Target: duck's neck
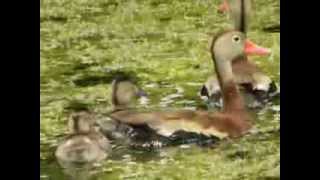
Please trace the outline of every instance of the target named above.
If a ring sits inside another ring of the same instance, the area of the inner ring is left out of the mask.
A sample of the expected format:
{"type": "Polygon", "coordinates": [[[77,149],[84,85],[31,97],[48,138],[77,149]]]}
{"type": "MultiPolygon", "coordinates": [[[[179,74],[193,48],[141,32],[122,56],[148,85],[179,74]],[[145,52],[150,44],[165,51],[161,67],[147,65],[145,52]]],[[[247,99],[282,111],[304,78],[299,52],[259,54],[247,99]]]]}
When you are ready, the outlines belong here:
{"type": "Polygon", "coordinates": [[[226,112],[236,112],[243,111],[245,110],[245,106],[242,98],[237,87],[233,77],[232,67],[230,61],[219,58],[215,58],[215,69],[218,77],[219,83],[220,86],[222,90],[223,102],[223,111],[226,112]]]}
{"type": "Polygon", "coordinates": [[[236,59],[232,61],[232,65],[246,61],[248,61],[248,57],[245,55],[241,55],[243,56],[240,56],[236,59]]]}
{"type": "Polygon", "coordinates": [[[246,16],[245,18],[246,14],[245,14],[246,12],[245,7],[244,0],[240,0],[240,21],[239,19],[240,23],[239,26],[239,30],[244,33],[246,33],[246,26],[247,28],[246,22],[246,18],[245,20],[246,16]]]}
{"type": "Polygon", "coordinates": [[[112,85],[112,96],[111,94],[112,100],[112,104],[116,107],[118,107],[120,105],[119,101],[117,97],[118,87],[118,83],[116,82],[115,81],[112,85]]]}
{"type": "Polygon", "coordinates": [[[238,1],[233,1],[231,5],[231,16],[234,22],[234,25],[235,29],[241,32],[246,33],[247,30],[249,15],[250,17],[249,13],[250,7],[249,9],[250,4],[249,3],[251,2],[244,0],[236,0],[238,1]]]}

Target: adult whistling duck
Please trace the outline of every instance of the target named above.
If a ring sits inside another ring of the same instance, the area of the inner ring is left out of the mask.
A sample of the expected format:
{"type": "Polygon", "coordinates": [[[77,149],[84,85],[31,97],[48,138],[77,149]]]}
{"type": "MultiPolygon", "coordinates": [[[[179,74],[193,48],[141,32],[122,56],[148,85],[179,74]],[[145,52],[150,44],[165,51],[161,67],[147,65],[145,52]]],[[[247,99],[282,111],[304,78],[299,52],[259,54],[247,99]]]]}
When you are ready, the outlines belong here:
{"type": "MultiPolygon", "coordinates": [[[[250,107],[256,103],[261,105],[268,101],[277,94],[277,88],[275,82],[270,79],[257,65],[250,61],[248,59],[247,55],[260,55],[262,56],[267,55],[271,52],[269,49],[261,47],[255,47],[255,49],[259,51],[249,52],[240,56],[232,62],[232,69],[235,76],[235,81],[244,91],[248,100],[250,97],[254,102],[246,101],[250,107]]],[[[249,18],[250,16],[251,4],[250,0],[224,0],[224,6],[228,7],[233,21],[235,30],[242,31],[245,35],[247,30],[249,18]]],[[[216,76],[210,76],[202,87],[200,92],[201,96],[207,97],[210,101],[215,103],[215,105],[221,106],[221,89],[217,80],[216,76]]],[[[248,41],[248,42],[250,46],[250,42],[248,41]]]]}
{"type": "Polygon", "coordinates": [[[246,53],[259,51],[259,48],[254,44],[246,39],[244,33],[237,31],[229,31],[223,33],[215,38],[212,43],[211,49],[212,57],[214,61],[216,71],[218,75],[218,81],[221,88],[222,86],[223,108],[221,112],[214,112],[198,110],[199,111],[188,110],[166,111],[139,111],[134,109],[130,109],[121,108],[116,110],[109,114],[112,119],[120,124],[124,124],[133,127],[141,127],[146,126],[156,133],[158,135],[164,137],[168,137],[172,136],[176,133],[183,131],[185,132],[202,134],[208,136],[213,136],[218,138],[235,137],[239,137],[247,133],[251,128],[251,117],[246,110],[245,105],[237,87],[234,78],[231,65],[234,60],[246,53]]]}
{"type": "Polygon", "coordinates": [[[69,119],[68,127],[71,134],[57,147],[55,154],[58,161],[62,166],[66,166],[74,164],[83,164],[97,162],[106,158],[108,150],[110,150],[110,145],[108,139],[105,138],[104,135],[99,132],[94,125],[95,123],[93,116],[89,113],[85,111],[80,112],[72,113],[69,119]]]}

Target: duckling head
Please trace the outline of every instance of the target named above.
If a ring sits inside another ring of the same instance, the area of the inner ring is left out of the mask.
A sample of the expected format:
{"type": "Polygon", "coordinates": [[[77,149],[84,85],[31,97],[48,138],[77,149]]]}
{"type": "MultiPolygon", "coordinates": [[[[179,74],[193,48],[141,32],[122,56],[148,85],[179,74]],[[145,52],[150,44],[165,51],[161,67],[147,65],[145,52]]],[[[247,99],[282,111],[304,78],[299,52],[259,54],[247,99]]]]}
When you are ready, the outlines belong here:
{"type": "Polygon", "coordinates": [[[81,134],[88,133],[94,130],[94,125],[95,123],[93,115],[86,111],[82,111],[78,112],[75,112],[70,115],[69,123],[68,124],[69,132],[72,134],[81,134]]]}
{"type": "Polygon", "coordinates": [[[134,84],[133,80],[127,77],[116,77],[112,83],[112,103],[114,107],[114,109],[123,109],[128,108],[133,104],[135,103],[137,99],[141,97],[146,96],[146,93],[142,90],[138,88],[136,84],[134,84]]]}

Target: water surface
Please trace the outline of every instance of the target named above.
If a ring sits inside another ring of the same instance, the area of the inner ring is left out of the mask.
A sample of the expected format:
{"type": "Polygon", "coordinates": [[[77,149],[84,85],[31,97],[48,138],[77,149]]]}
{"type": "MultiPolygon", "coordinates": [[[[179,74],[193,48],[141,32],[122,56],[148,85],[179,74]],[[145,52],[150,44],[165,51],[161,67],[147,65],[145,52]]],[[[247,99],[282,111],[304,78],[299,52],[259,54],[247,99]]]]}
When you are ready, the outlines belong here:
{"type": "MultiPolygon", "coordinates": [[[[110,94],[112,77],[120,71],[129,74],[137,79],[140,85],[149,95],[149,100],[146,104],[140,104],[139,107],[158,108],[166,107],[179,108],[195,108],[204,105],[197,94],[202,84],[210,74],[214,73],[213,66],[208,49],[213,34],[230,26],[225,15],[217,13],[218,0],[179,0],[175,1],[167,0],[94,0],[41,0],[40,17],[40,29],[41,83],[40,114],[41,118],[40,135],[40,147],[41,179],[60,180],[70,179],[70,176],[61,169],[54,158],[54,152],[57,145],[67,131],[66,124],[69,111],[76,107],[83,106],[91,109],[98,113],[107,112],[111,107],[110,94]]],[[[89,170],[76,170],[70,174],[78,174],[77,179],[163,179],[167,180],[182,179],[186,180],[190,179],[279,179],[280,173],[280,127],[279,102],[275,102],[261,110],[253,112],[256,117],[255,125],[259,132],[236,140],[221,142],[216,148],[202,148],[195,146],[172,147],[153,152],[146,152],[121,149],[115,152],[106,160],[89,170]]],[[[254,57],[250,59],[256,63],[279,84],[280,48],[280,34],[263,31],[265,27],[275,26],[279,24],[279,1],[275,0],[256,1],[254,6],[255,12],[251,22],[248,37],[260,45],[271,48],[273,52],[270,57],[254,57]]]]}

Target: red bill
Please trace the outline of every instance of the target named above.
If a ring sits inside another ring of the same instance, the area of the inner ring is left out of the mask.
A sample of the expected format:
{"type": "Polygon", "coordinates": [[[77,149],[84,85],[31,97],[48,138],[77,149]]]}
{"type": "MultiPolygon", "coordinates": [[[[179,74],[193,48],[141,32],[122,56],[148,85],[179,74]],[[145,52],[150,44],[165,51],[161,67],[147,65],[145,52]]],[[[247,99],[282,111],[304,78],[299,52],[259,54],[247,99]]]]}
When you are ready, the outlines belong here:
{"type": "Polygon", "coordinates": [[[245,48],[244,50],[247,55],[258,55],[263,56],[268,55],[272,52],[271,51],[270,49],[259,46],[251,41],[247,39],[245,43],[245,48]]]}

